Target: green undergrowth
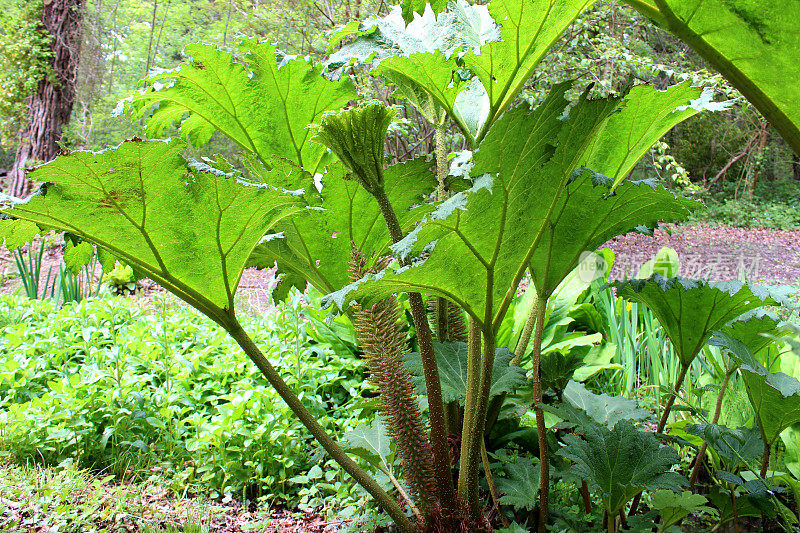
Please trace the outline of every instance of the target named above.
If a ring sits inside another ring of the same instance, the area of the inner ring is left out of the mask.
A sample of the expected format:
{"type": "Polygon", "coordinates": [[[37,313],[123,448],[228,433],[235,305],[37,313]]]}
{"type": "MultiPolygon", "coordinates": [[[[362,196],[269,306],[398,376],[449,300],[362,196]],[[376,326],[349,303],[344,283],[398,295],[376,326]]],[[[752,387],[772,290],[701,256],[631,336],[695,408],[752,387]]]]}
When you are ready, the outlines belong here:
{"type": "Polygon", "coordinates": [[[797,206],[800,201],[800,182],[789,180],[759,182],[751,198],[740,187],[738,191],[735,183],[728,184],[723,188],[705,199],[707,208],[695,214],[695,220],[744,228],[757,228],[783,230],[800,229],[800,210],[797,206]]]}
{"type": "MultiPolygon", "coordinates": [[[[91,299],[55,310],[50,302],[1,296],[0,309],[0,454],[10,464],[72,465],[123,480],[162,479],[174,493],[259,500],[303,507],[321,505],[323,498],[333,495],[352,512],[359,507],[361,494],[345,476],[328,468],[325,457],[312,443],[311,436],[229,337],[216,325],[170,298],[155,301],[155,311],[143,310],[122,297],[91,299]],[[313,465],[321,472],[319,478],[308,479],[313,465]]],[[[329,347],[311,342],[303,325],[301,304],[284,304],[265,317],[242,317],[243,324],[319,422],[331,433],[340,435],[373,416],[369,402],[355,403],[366,386],[361,362],[350,354],[336,355],[329,347]]]]}

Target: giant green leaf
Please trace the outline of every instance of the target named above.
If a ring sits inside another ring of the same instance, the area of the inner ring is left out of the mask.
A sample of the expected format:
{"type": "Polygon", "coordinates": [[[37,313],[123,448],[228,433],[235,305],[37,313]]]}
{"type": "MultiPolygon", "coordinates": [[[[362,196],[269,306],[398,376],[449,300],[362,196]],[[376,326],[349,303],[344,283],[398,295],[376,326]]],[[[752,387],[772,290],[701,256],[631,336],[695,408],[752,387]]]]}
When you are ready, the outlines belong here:
{"type": "Polygon", "coordinates": [[[525,457],[518,457],[516,462],[503,465],[509,477],[498,477],[494,479],[497,489],[501,495],[497,503],[505,505],[510,505],[516,508],[532,510],[535,508],[540,485],[541,471],[538,460],[525,457]]]}
{"type": "Polygon", "coordinates": [[[575,434],[569,434],[564,437],[565,446],[556,453],[574,462],[570,471],[581,479],[586,479],[591,486],[600,490],[604,506],[610,516],[616,516],[629,500],[643,490],[656,490],[661,489],[678,490],[687,483],[683,477],[669,470],[680,461],[676,451],[669,447],[661,445],[651,433],[638,431],[630,421],[622,420],[611,429],[599,426],[588,427],[582,438],[575,434]]]}
{"type": "Polygon", "coordinates": [[[659,532],[672,531],[671,526],[678,523],[686,517],[690,515],[696,515],[702,513],[717,517],[719,513],[714,509],[705,505],[708,501],[706,497],[688,491],[684,491],[679,494],[672,491],[662,489],[655,492],[651,497],[651,507],[658,510],[662,520],[659,528],[659,532]]]}
{"type": "MultiPolygon", "coordinates": [[[[461,78],[455,60],[446,56],[438,50],[431,53],[419,53],[408,56],[392,56],[383,61],[376,70],[388,83],[397,87],[396,95],[401,96],[413,104],[430,123],[441,124],[448,115],[454,118],[472,141],[479,126],[479,118],[465,119],[462,112],[456,113],[456,100],[470,82],[461,78]]],[[[484,98],[480,95],[459,108],[474,110],[475,107],[480,107],[484,98]]],[[[489,106],[484,106],[487,113],[489,106]]]]}
{"type": "Polygon", "coordinates": [[[486,44],[479,52],[468,53],[464,58],[466,64],[479,78],[488,97],[491,108],[487,122],[490,126],[511,105],[537,65],[554,43],[583,10],[591,6],[595,0],[491,0],[489,11],[495,22],[501,26],[500,41],[486,44]]]}
{"type": "Polygon", "coordinates": [[[181,157],[184,143],[174,140],[168,143],[160,141],[131,141],[123,143],[119,148],[98,153],[74,152],[38,168],[32,175],[33,179],[47,182],[46,191],[7,211],[13,216],[64,231],[101,246],[216,320],[233,309],[233,297],[248,256],[265,233],[281,220],[292,215],[303,202],[301,197],[293,196],[256,183],[249,183],[215,172],[192,169],[181,157]]]}
{"type": "MultiPolygon", "coordinates": [[[[440,204],[427,220],[393,249],[402,255],[408,254],[415,242],[426,244],[437,241],[426,260],[402,271],[383,273],[380,281],[364,284],[356,296],[380,296],[395,291],[423,292],[443,296],[458,304],[476,319],[481,326],[500,322],[514,295],[529,258],[547,230],[547,224],[558,206],[561,193],[583,155],[591,134],[617,106],[618,100],[582,100],[569,110],[569,118],[563,117],[567,103],[563,96],[568,86],[560,85],[554,89],[545,102],[532,112],[525,104],[505,114],[494,126],[474,156],[473,175],[478,176],[470,191],[457,194],[440,204]]],[[[340,305],[346,305],[353,296],[347,294],[356,288],[355,284],[326,298],[340,305]]]]}
{"type": "Polygon", "coordinates": [[[383,423],[378,417],[370,424],[362,424],[347,432],[343,437],[343,447],[348,451],[364,459],[373,466],[385,472],[389,472],[393,461],[390,438],[383,423]]]}
{"type": "Polygon", "coordinates": [[[750,401],[753,407],[763,440],[770,445],[777,439],[781,432],[793,424],[800,422],[800,381],[781,372],[770,372],[743,343],[724,334],[718,334],[717,339],[719,344],[725,346],[730,352],[732,356],[740,362],[742,375],[750,401]]]}
{"type": "Polygon", "coordinates": [[[800,0],[773,2],[722,0],[627,0],[631,5],[682,39],[724,76],[761,112],[795,150],[800,154],[800,88],[796,81],[800,76],[800,63],[797,58],[800,47],[800,0]]]}
{"type": "Polygon", "coordinates": [[[35,235],[37,235],[40,231],[37,225],[27,220],[17,220],[9,218],[0,218],[0,241],[10,252],[17,249],[32,241],[35,235]]]}
{"type": "Polygon", "coordinates": [[[310,141],[311,133],[307,126],[317,121],[324,112],[338,109],[357,96],[349,80],[331,81],[321,75],[321,69],[301,58],[289,59],[279,63],[274,45],[246,41],[242,46],[245,64],[230,53],[222,51],[211,45],[190,45],[185,52],[193,59],[174,70],[161,73],[152,78],[151,82],[172,81],[135,97],[133,103],[140,117],[148,114],[153,104],[157,104],[148,121],[148,133],[157,135],[173,124],[180,123],[182,135],[204,144],[214,132],[221,132],[246,151],[257,155],[266,163],[272,155],[284,157],[315,173],[326,148],[310,141]]]}
{"type": "MultiPolygon", "coordinates": [[[[293,274],[301,285],[306,281],[325,293],[341,288],[349,282],[347,266],[351,256],[351,241],[372,264],[386,253],[391,240],[377,203],[356,181],[346,179],[345,169],[339,164],[329,167],[322,178],[322,206],[305,210],[302,214],[276,225],[275,229],[254,251],[249,264],[265,268],[271,267],[276,261],[281,272],[293,274]]],[[[408,231],[413,220],[422,214],[423,210],[411,211],[411,207],[422,202],[423,196],[435,188],[435,177],[430,168],[431,164],[422,158],[388,167],[383,172],[384,188],[396,212],[404,230],[408,231]]]]}
{"type": "Polygon", "coordinates": [[[584,411],[596,423],[611,429],[621,420],[641,420],[647,418],[650,414],[646,409],[640,408],[635,400],[627,399],[622,396],[609,396],[605,394],[598,395],[588,391],[584,385],[571,380],[564,391],[563,400],[571,405],[584,411]]]}
{"type": "Polygon", "coordinates": [[[530,270],[533,283],[542,299],[548,298],[565,277],[577,266],[585,252],[594,250],[612,237],[638,229],[657,227],[659,222],[684,220],[699,203],[676,196],[653,180],[637,181],[626,180],[611,192],[612,179],[583,169],[575,179],[565,187],[540,243],[531,257],[530,270]]]}
{"type": "Polygon", "coordinates": [[[723,425],[711,424],[689,424],[684,428],[687,433],[701,437],[720,457],[726,470],[732,472],[736,471],[740,468],[753,468],[764,451],[762,436],[758,429],[745,427],[731,428],[723,425]]]}
{"type": "MultiPolygon", "coordinates": [[[[441,383],[442,398],[445,403],[456,401],[463,405],[466,397],[467,387],[468,348],[466,343],[460,342],[447,342],[441,343],[434,341],[433,345],[441,383]]],[[[526,370],[518,366],[508,366],[514,356],[506,347],[496,349],[491,380],[490,398],[505,393],[512,393],[526,382],[526,370]]],[[[405,356],[404,362],[411,376],[418,394],[426,394],[425,376],[420,354],[411,352],[405,356]]]]}
{"type": "MultiPolygon", "coordinates": [[[[787,331],[778,317],[762,309],[755,309],[733,320],[721,328],[719,332],[744,344],[753,354],[757,354],[772,343],[787,331]]],[[[725,347],[725,339],[718,343],[716,337],[709,339],[709,344],[719,344],[725,347]]]]}
{"type": "Polygon", "coordinates": [[[771,289],[761,286],[744,284],[738,281],[722,282],[710,282],[679,277],[666,279],[657,273],[645,280],[634,279],[623,282],[615,282],[610,286],[617,287],[617,296],[648,305],[664,328],[684,366],[689,365],[715,330],[719,329],[733,319],[749,311],[764,306],[787,304],[786,289],[771,289]]]}
{"type": "Polygon", "coordinates": [[[632,88],[626,98],[626,104],[620,112],[609,118],[600,133],[596,136],[585,165],[594,171],[612,178],[615,187],[627,177],[644,154],[675,125],[705,109],[720,109],[727,104],[716,104],[712,102],[713,90],[691,87],[691,82],[687,81],[663,91],[658,91],[647,85],[640,85],[632,88]]]}

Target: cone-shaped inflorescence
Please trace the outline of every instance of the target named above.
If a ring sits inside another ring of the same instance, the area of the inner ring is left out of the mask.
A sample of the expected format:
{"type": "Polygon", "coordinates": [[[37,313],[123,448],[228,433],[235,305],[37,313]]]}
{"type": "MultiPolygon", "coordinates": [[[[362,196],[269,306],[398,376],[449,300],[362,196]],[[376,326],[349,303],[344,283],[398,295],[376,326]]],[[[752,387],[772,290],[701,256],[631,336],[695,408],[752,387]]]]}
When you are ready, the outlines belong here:
{"type": "Polygon", "coordinates": [[[467,324],[462,311],[457,305],[450,301],[443,298],[429,298],[427,304],[429,321],[432,327],[435,337],[438,342],[467,342],[467,324]],[[439,306],[442,301],[445,305],[444,317],[439,312],[439,306]]]}
{"type": "MultiPolygon", "coordinates": [[[[395,297],[388,297],[367,308],[360,308],[354,311],[354,324],[358,340],[367,362],[371,380],[379,389],[382,409],[388,423],[388,431],[397,446],[404,475],[415,500],[424,511],[431,505],[434,487],[432,451],[410,376],[402,360],[406,347],[405,336],[400,327],[398,305],[395,297]]],[[[355,281],[368,273],[365,257],[353,246],[350,264],[350,274],[355,281]]]]}

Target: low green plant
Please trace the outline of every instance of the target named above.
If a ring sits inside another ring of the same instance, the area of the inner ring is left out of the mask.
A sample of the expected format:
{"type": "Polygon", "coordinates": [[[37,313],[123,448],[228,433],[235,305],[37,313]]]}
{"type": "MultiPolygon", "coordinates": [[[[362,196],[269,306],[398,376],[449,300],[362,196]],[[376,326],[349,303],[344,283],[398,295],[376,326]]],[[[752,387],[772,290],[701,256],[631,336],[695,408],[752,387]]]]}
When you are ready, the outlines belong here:
{"type": "Polygon", "coordinates": [[[102,281],[109,289],[112,294],[119,295],[131,295],[137,290],[137,281],[133,271],[132,267],[117,262],[112,270],[103,274],[102,281]]]}
{"type": "MultiPolygon", "coordinates": [[[[230,341],[207,321],[173,302],[164,304],[165,312],[150,314],[126,306],[125,300],[114,298],[85,300],[56,309],[52,301],[36,302],[6,296],[0,297],[0,310],[14,310],[0,340],[0,446],[9,460],[19,463],[34,462],[55,465],[66,462],[107,472],[125,479],[147,479],[155,468],[167,476],[174,490],[217,495],[266,496],[272,501],[296,501],[315,484],[288,480],[305,473],[317,462],[304,450],[309,437],[304,427],[282,409],[262,379],[240,359],[230,341]]],[[[291,332],[296,326],[279,312],[271,317],[248,322],[273,359],[280,362],[290,386],[305,397],[318,420],[338,433],[361,422],[351,406],[364,389],[362,365],[357,359],[310,346],[305,338],[299,346],[303,370],[302,382],[293,376],[296,346],[294,339],[273,337],[272,331],[291,332]]],[[[343,503],[360,499],[352,484],[337,475],[333,490],[319,488],[321,496],[338,495],[343,503]]]]}
{"type": "Polygon", "coordinates": [[[22,249],[16,249],[12,253],[25,294],[31,299],[38,299],[42,293],[47,291],[50,282],[51,272],[48,273],[44,286],[44,291],[40,290],[40,283],[42,260],[45,249],[45,244],[41,241],[37,252],[34,250],[33,243],[29,246],[27,254],[23,254],[22,249]]]}

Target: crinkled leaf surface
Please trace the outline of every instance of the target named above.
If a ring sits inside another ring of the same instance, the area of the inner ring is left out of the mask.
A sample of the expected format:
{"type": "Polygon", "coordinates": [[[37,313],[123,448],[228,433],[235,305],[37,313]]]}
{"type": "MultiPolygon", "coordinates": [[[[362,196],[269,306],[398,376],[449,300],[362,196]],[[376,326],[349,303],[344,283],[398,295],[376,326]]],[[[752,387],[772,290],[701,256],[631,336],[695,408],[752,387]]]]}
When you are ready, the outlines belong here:
{"type": "Polygon", "coordinates": [[[378,417],[370,424],[363,424],[346,433],[343,437],[343,444],[346,450],[365,459],[374,466],[384,471],[390,470],[392,452],[390,438],[383,424],[378,417]]]}
{"type": "Polygon", "coordinates": [[[540,486],[541,472],[538,459],[532,459],[525,457],[518,457],[515,463],[510,463],[503,466],[509,476],[495,478],[497,489],[501,495],[497,503],[505,505],[510,505],[516,508],[532,510],[535,508],[540,486]]]}
{"type": "MultiPolygon", "coordinates": [[[[756,309],[733,320],[720,329],[721,333],[740,342],[750,350],[753,354],[757,354],[762,350],[774,342],[776,337],[780,337],[787,332],[779,318],[773,314],[761,309],[756,309]]],[[[715,336],[709,340],[709,344],[716,344],[715,336]]],[[[721,345],[725,346],[724,338],[721,345]]]]}
{"type": "Polygon", "coordinates": [[[582,410],[596,423],[611,429],[621,420],[641,420],[650,416],[650,411],[640,408],[635,400],[627,399],[622,396],[610,396],[606,394],[597,395],[587,390],[583,384],[571,380],[565,388],[562,399],[573,406],[582,410]]]}
{"type": "Polygon", "coordinates": [[[716,0],[651,0],[644,2],[638,0],[630,3],[636,7],[648,6],[652,17],[687,43],[747,97],[780,133],[796,152],[800,153],[800,87],[795,81],[800,78],[800,65],[797,52],[800,48],[800,0],[786,0],[779,2],[716,0]]]}
{"type": "MultiPolygon", "coordinates": [[[[322,206],[308,209],[298,216],[277,225],[274,232],[256,248],[249,261],[250,265],[269,268],[277,261],[280,272],[294,274],[302,285],[305,279],[322,292],[327,293],[338,289],[349,283],[347,267],[350,257],[352,241],[367,259],[373,262],[386,253],[391,240],[377,203],[356,181],[346,179],[346,170],[340,165],[332,165],[322,179],[322,206]]],[[[408,231],[415,219],[423,214],[423,210],[412,211],[411,207],[422,202],[423,196],[435,188],[435,175],[430,171],[431,164],[422,158],[389,167],[383,171],[384,187],[404,230],[408,231]]]]}
{"type": "Polygon", "coordinates": [[[589,169],[612,178],[614,187],[622,182],[652,145],[667,133],[673,126],[707,108],[716,108],[720,105],[712,102],[713,91],[692,87],[690,81],[673,86],[664,91],[659,91],[648,85],[639,85],[632,88],[626,98],[626,104],[621,111],[610,118],[596,137],[585,164],[589,169]]]}
{"type": "Polygon", "coordinates": [[[763,437],[767,443],[772,444],[782,431],[793,424],[800,422],[800,381],[782,372],[771,373],[757,360],[752,352],[741,342],[720,333],[717,337],[718,344],[726,347],[734,358],[738,359],[741,365],[742,376],[752,405],[756,414],[756,418],[763,437]]]}
{"type": "Polygon", "coordinates": [[[604,505],[610,516],[615,516],[631,498],[643,490],[655,490],[660,489],[679,490],[687,481],[681,476],[668,470],[680,461],[676,451],[669,447],[661,445],[651,433],[637,431],[630,421],[624,420],[619,422],[611,429],[599,426],[589,426],[582,438],[575,434],[569,434],[564,437],[565,446],[559,450],[557,454],[569,459],[574,463],[570,471],[581,479],[585,479],[594,487],[600,490],[604,505]]]}
{"type": "MultiPolygon", "coordinates": [[[[505,114],[495,125],[474,156],[473,175],[478,176],[471,190],[457,194],[440,204],[423,225],[392,249],[404,256],[410,253],[415,242],[436,243],[426,260],[400,272],[384,274],[380,281],[366,284],[356,294],[362,297],[397,292],[417,291],[447,297],[471,314],[482,325],[500,322],[514,295],[529,258],[547,230],[547,224],[557,207],[562,191],[584,151],[592,133],[616,107],[618,100],[582,100],[570,109],[568,118],[562,119],[566,103],[563,97],[567,85],[560,85],[554,89],[546,101],[532,112],[525,104],[505,114]]],[[[354,285],[326,299],[345,306],[353,297],[347,293],[359,286],[354,285]]]]}
{"type": "Polygon", "coordinates": [[[16,219],[4,218],[0,218],[0,240],[10,252],[15,250],[32,241],[35,235],[39,233],[40,231],[37,225],[29,221],[16,219]]]}
{"type": "MultiPolygon", "coordinates": [[[[463,90],[470,82],[461,78],[455,60],[446,56],[438,50],[431,53],[419,53],[408,56],[392,56],[383,61],[376,70],[388,83],[397,87],[396,95],[401,96],[413,104],[430,123],[441,123],[448,115],[456,119],[465,131],[473,138],[478,128],[477,118],[465,121],[462,116],[465,111],[455,112],[456,102],[463,90]]],[[[475,106],[479,107],[483,106],[488,114],[488,101],[479,94],[477,98],[470,99],[459,107],[465,109],[475,106]]]]}
{"type": "Polygon", "coordinates": [[[359,182],[367,191],[372,192],[383,185],[383,171],[386,155],[384,149],[388,129],[397,113],[378,101],[372,101],[363,105],[351,107],[337,113],[331,112],[323,115],[318,126],[313,127],[314,134],[313,141],[325,145],[351,172],[351,178],[359,182]]]}
{"type": "Polygon", "coordinates": [[[583,10],[594,4],[594,0],[492,0],[488,9],[495,22],[501,26],[500,41],[489,43],[481,48],[480,53],[469,53],[463,58],[466,64],[479,78],[488,97],[491,109],[487,124],[492,124],[511,104],[547,51],[583,10]]]}
{"type": "MultiPolygon", "coordinates": [[[[466,343],[460,342],[447,342],[441,343],[434,341],[433,345],[440,377],[442,393],[442,398],[445,403],[456,401],[463,405],[466,397],[467,379],[468,348],[466,343]]],[[[520,367],[508,365],[514,356],[507,348],[503,347],[495,351],[490,397],[496,396],[503,393],[512,393],[526,382],[526,370],[520,367]]],[[[426,394],[425,378],[421,359],[419,354],[413,352],[405,355],[404,362],[411,376],[418,394],[426,394]]]]}
{"type": "Polygon", "coordinates": [[[687,367],[700,351],[713,332],[731,320],[751,310],[764,306],[787,304],[786,289],[775,289],[754,285],[746,285],[738,281],[722,282],[710,282],[679,277],[666,279],[657,273],[645,280],[634,279],[623,282],[615,282],[610,286],[617,287],[617,296],[648,305],[664,328],[683,364],[687,367]]]}
{"type": "Polygon", "coordinates": [[[288,159],[312,172],[316,171],[326,150],[323,146],[310,142],[311,133],[307,126],[318,121],[324,112],[338,109],[358,96],[349,80],[331,81],[321,75],[321,69],[301,58],[290,59],[279,64],[274,45],[246,41],[242,46],[244,64],[233,55],[210,45],[190,45],[185,52],[193,59],[174,70],[158,74],[150,81],[175,80],[155,90],[148,91],[134,98],[133,104],[140,117],[147,115],[153,104],[158,104],[148,121],[148,134],[159,135],[169,126],[180,122],[183,136],[204,144],[215,131],[221,132],[246,151],[255,154],[266,163],[272,154],[288,159]]]}
{"type": "Polygon", "coordinates": [[[14,216],[71,233],[83,239],[98,244],[188,302],[218,319],[223,308],[231,309],[234,294],[247,258],[262,236],[284,217],[291,216],[303,199],[264,187],[246,183],[211,172],[192,170],[180,155],[185,143],[174,140],[170,143],[159,141],[127,141],[118,148],[99,153],[75,152],[40,167],[31,175],[33,179],[48,182],[46,193],[34,196],[28,202],[7,211],[14,216]]]}
{"type": "Polygon", "coordinates": [[[84,241],[77,244],[77,245],[70,241],[67,241],[64,251],[63,258],[66,267],[72,272],[77,274],[83,266],[88,264],[91,260],[95,253],[94,247],[88,242],[84,241]]]}
{"type": "Polygon", "coordinates": [[[706,513],[716,517],[719,513],[714,509],[706,505],[708,502],[707,498],[698,494],[694,494],[690,491],[683,491],[679,493],[663,489],[657,491],[651,495],[651,507],[659,511],[662,521],[659,531],[667,531],[670,526],[677,523],[690,514],[706,513]]]}
{"type": "Polygon", "coordinates": [[[755,428],[740,427],[732,428],[723,425],[711,424],[690,424],[684,428],[687,433],[701,437],[721,458],[726,469],[730,471],[735,471],[740,467],[751,468],[756,465],[764,450],[763,441],[759,430],[755,428]]]}

